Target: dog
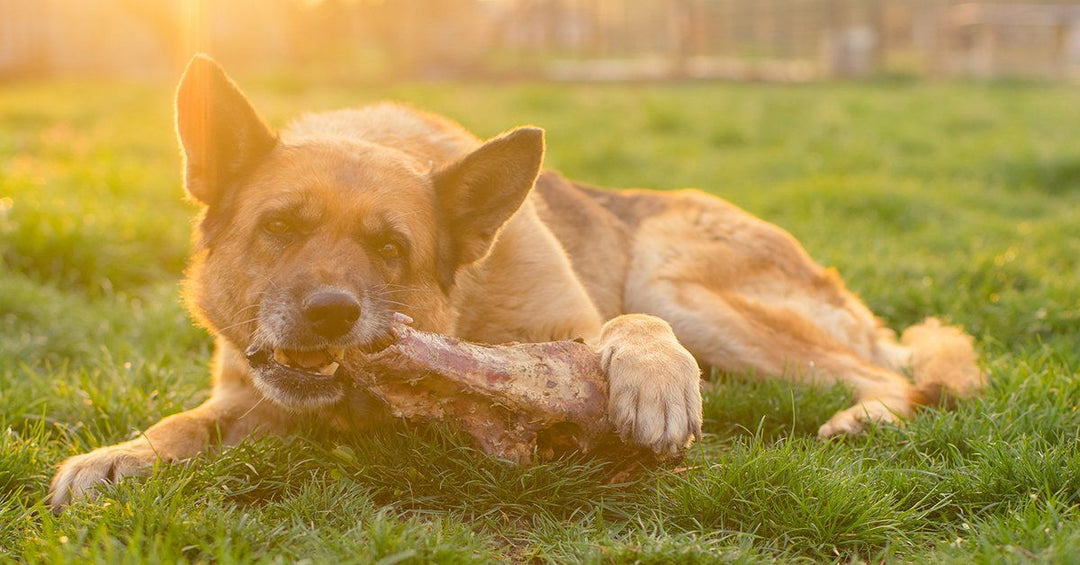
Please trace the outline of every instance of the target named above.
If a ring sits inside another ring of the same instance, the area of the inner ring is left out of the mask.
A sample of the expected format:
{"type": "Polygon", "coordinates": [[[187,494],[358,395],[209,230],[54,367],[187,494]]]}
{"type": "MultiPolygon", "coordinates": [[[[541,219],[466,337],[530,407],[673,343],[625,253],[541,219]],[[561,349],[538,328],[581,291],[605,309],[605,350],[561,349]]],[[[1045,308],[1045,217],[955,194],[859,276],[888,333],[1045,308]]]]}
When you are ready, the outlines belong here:
{"type": "Polygon", "coordinates": [[[409,315],[417,328],[482,343],[529,342],[583,338],[604,359],[609,385],[608,413],[615,430],[627,441],[666,456],[679,456],[701,433],[700,366],[798,382],[842,383],[852,389],[856,402],[821,425],[820,437],[856,434],[869,422],[900,422],[920,406],[974,395],[985,385],[970,335],[930,318],[897,337],[845,286],[835,271],[818,266],[791,235],[721,199],[698,191],[600,190],[542,170],[543,130],[523,126],[483,142],[449,119],[390,103],[302,116],[279,135],[269,128],[236,85],[211,58],[197,55],[185,71],[177,91],[176,124],[182,150],[186,193],[204,206],[183,291],[191,313],[216,336],[212,395],[202,406],[165,418],[136,439],[66,459],[51,482],[50,504],[58,508],[124,476],[147,474],[157,462],[182,461],[212,448],[234,444],[254,433],[287,434],[313,412],[325,426],[358,431],[379,421],[376,405],[350,399],[344,371],[350,356],[383,343],[395,311],[409,315]]]}

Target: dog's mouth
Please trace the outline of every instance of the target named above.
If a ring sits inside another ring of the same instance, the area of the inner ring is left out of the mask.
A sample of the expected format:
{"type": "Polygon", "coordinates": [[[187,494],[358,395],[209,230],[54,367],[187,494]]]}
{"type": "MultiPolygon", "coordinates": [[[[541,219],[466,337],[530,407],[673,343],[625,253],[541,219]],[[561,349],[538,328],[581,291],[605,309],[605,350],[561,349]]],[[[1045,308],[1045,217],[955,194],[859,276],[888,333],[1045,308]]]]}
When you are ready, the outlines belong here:
{"type": "Polygon", "coordinates": [[[317,348],[313,349],[265,348],[252,347],[245,353],[254,374],[254,383],[267,397],[286,407],[297,409],[310,409],[329,405],[341,399],[344,394],[343,378],[339,378],[345,354],[345,347],[317,348]]]}
{"type": "Polygon", "coordinates": [[[246,355],[249,362],[254,369],[278,368],[310,378],[321,378],[334,377],[344,360],[345,348],[341,347],[315,349],[259,348],[249,349],[246,355]]]}
{"type": "Polygon", "coordinates": [[[345,348],[330,348],[318,350],[293,350],[282,348],[274,348],[273,353],[273,359],[275,363],[294,371],[299,371],[311,376],[333,377],[344,359],[345,348]]]}
{"type": "Polygon", "coordinates": [[[414,321],[406,315],[395,313],[385,329],[374,337],[327,346],[309,347],[285,347],[263,343],[252,344],[244,353],[251,369],[252,384],[267,398],[288,409],[308,411],[334,404],[346,398],[346,391],[353,389],[350,383],[351,371],[355,371],[360,360],[389,346],[397,339],[392,324],[408,324],[414,321]]]}

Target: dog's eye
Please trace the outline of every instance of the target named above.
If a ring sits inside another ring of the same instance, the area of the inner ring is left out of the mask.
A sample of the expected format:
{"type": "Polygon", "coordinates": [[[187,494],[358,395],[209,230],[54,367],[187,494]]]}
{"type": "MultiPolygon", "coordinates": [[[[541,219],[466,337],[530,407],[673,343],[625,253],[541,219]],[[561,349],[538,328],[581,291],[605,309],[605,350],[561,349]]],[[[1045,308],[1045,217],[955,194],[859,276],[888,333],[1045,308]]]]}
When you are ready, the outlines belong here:
{"type": "Polygon", "coordinates": [[[399,258],[401,254],[401,250],[400,246],[392,242],[386,242],[379,250],[380,254],[386,259],[394,259],[399,258]]]}
{"type": "Polygon", "coordinates": [[[290,234],[293,230],[293,226],[287,220],[279,218],[273,218],[263,223],[263,228],[266,232],[277,235],[283,235],[290,234]]]}

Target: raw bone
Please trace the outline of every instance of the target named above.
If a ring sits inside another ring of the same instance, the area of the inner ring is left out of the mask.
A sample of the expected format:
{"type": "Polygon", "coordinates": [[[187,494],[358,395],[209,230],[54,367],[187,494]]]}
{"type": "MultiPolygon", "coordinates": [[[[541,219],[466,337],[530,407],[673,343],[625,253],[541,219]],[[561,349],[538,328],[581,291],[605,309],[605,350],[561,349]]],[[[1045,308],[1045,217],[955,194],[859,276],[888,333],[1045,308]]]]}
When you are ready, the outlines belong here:
{"type": "Polygon", "coordinates": [[[576,341],[490,345],[474,344],[447,336],[415,330],[405,325],[412,320],[398,314],[392,329],[394,342],[384,350],[365,356],[360,365],[352,370],[360,386],[385,402],[395,416],[414,421],[453,420],[471,435],[482,450],[492,455],[525,464],[531,462],[534,453],[547,457],[573,450],[594,451],[619,444],[606,415],[608,384],[597,353],[583,343],[576,341]]]}

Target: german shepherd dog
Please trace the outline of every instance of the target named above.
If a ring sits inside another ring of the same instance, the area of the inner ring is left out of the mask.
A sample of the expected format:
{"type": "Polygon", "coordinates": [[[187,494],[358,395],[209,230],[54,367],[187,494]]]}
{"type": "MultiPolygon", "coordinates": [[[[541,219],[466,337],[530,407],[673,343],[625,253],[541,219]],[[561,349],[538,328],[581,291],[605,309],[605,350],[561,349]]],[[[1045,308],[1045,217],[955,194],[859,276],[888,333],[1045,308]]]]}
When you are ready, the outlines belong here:
{"type": "Polygon", "coordinates": [[[897,422],[912,415],[916,406],[975,394],[984,384],[970,336],[932,318],[905,331],[900,339],[846,289],[836,272],[818,266],[789,234],[719,198],[696,191],[599,190],[542,171],[543,130],[524,126],[483,142],[448,119],[391,103],[302,116],[279,135],[269,128],[215,61],[200,55],[189,64],[178,88],[176,116],[187,193],[206,207],[194,235],[195,251],[186,275],[185,297],[193,316],[216,336],[213,394],[202,406],[163,419],[136,439],[70,458],[61,464],[51,486],[51,505],[59,507],[123,476],[149,473],[156,461],[182,461],[216,446],[233,444],[255,432],[285,434],[314,410],[327,426],[358,431],[377,419],[378,408],[346,399],[349,357],[384,342],[395,311],[409,315],[417,328],[483,343],[530,342],[583,338],[600,353],[609,381],[608,412],[616,433],[663,456],[677,456],[701,435],[700,365],[794,381],[841,382],[854,391],[855,403],[820,426],[821,437],[859,433],[867,422],[897,422]]]}

